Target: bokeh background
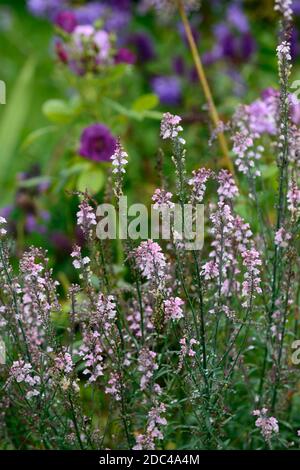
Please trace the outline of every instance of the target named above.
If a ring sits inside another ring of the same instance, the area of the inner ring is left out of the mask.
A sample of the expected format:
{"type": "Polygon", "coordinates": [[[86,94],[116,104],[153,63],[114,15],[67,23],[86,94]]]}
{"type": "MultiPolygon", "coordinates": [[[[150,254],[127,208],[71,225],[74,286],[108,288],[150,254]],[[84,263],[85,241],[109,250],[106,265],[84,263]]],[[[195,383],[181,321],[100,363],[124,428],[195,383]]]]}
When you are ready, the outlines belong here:
{"type": "MultiPolygon", "coordinates": [[[[32,243],[49,249],[55,269],[62,278],[69,274],[65,259],[75,241],[80,243],[80,235],[75,226],[77,197],[69,193],[87,189],[100,202],[110,190],[109,177],[109,163],[92,161],[79,155],[80,137],[85,128],[97,122],[106,125],[112,134],[120,137],[130,157],[126,185],[127,193],[132,201],[150,203],[152,194],[159,183],[159,167],[163,165],[167,179],[172,183],[174,174],[170,157],[161,162],[159,126],[162,113],[168,111],[182,116],[187,144],[187,167],[191,170],[202,165],[216,167],[220,159],[217,143],[208,143],[212,131],[202,91],[199,85],[179,16],[168,18],[146,9],[144,1],[68,1],[64,10],[73,12],[80,23],[95,22],[114,35],[117,50],[127,50],[126,61],[101,73],[79,76],[61,61],[57,53],[58,38],[61,34],[57,27],[55,1],[2,1],[0,3],[0,18],[1,80],[5,81],[7,88],[7,104],[0,106],[0,200],[1,214],[7,217],[19,253],[32,243]],[[105,14],[96,13],[99,6],[105,9],[105,14]]],[[[276,49],[279,23],[273,9],[273,0],[228,1],[224,0],[203,0],[201,10],[190,15],[193,32],[199,48],[221,118],[225,122],[230,119],[239,103],[249,103],[258,98],[264,89],[277,86],[277,70],[276,49]]],[[[299,78],[299,35],[300,1],[294,1],[295,23],[292,40],[294,65],[292,80],[299,78]]],[[[272,178],[276,170],[271,166],[263,177],[272,178]]]]}

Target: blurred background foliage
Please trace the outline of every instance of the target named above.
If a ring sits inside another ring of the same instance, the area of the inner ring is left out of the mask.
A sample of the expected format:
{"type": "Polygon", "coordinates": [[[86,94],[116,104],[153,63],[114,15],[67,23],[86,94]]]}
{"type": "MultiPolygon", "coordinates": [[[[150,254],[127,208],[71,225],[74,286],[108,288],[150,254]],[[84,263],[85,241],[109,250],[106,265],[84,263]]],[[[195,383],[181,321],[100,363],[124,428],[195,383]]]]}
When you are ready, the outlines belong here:
{"type": "MultiPolygon", "coordinates": [[[[150,203],[154,190],[160,183],[157,171],[159,140],[159,123],[162,113],[168,111],[182,116],[187,144],[187,165],[189,170],[202,166],[218,167],[220,159],[217,143],[208,144],[212,129],[208,120],[204,98],[195,76],[195,71],[179,17],[168,19],[159,18],[154,12],[141,13],[139,1],[129,1],[130,19],[124,30],[115,32],[117,45],[129,47],[136,56],[134,65],[121,63],[99,74],[76,75],[60,62],[55,52],[56,30],[49,18],[36,17],[29,11],[25,2],[20,0],[8,1],[0,0],[0,15],[1,80],[5,81],[7,88],[7,104],[0,107],[0,207],[3,215],[9,218],[19,251],[33,243],[47,248],[54,259],[55,268],[61,273],[69,274],[63,255],[68,253],[73,242],[80,240],[75,228],[76,198],[67,192],[87,189],[100,201],[109,190],[109,163],[91,161],[78,155],[80,136],[83,129],[97,121],[105,124],[115,137],[119,135],[130,157],[126,186],[130,201],[150,203]],[[161,78],[171,78],[174,82],[156,82],[161,78]],[[136,40],[138,36],[145,36],[144,44],[136,40]]],[[[251,103],[266,87],[277,87],[277,62],[275,53],[278,27],[271,0],[250,0],[231,2],[223,0],[204,1],[200,12],[192,14],[190,19],[221,118],[226,122],[231,116],[239,103],[251,103]],[[229,11],[233,4],[241,10],[243,16],[233,18],[229,11]]],[[[293,40],[294,69],[292,79],[297,79],[299,72],[298,54],[299,47],[297,17],[293,40]]],[[[168,180],[173,181],[173,166],[168,153],[163,164],[168,180]]],[[[275,180],[276,168],[265,161],[264,178],[275,180]]],[[[73,2],[74,6],[83,5],[88,2],[73,2]]],[[[243,213],[243,196],[239,207],[243,213]]]]}

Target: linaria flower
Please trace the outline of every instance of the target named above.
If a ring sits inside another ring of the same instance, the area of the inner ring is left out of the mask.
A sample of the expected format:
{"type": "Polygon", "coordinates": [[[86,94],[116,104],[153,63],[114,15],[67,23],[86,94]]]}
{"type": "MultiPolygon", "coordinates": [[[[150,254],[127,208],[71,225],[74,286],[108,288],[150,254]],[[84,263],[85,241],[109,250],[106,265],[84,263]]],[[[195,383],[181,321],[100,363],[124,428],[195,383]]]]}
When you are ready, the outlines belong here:
{"type": "Polygon", "coordinates": [[[274,434],[278,434],[279,430],[278,422],[276,418],[274,417],[268,417],[267,415],[268,409],[264,408],[260,410],[254,410],[252,414],[257,417],[255,424],[261,431],[261,433],[263,437],[266,441],[270,440],[273,436],[274,434]]]}
{"type": "Polygon", "coordinates": [[[189,340],[185,337],[184,337],[180,339],[179,344],[180,344],[179,361],[178,370],[181,370],[183,366],[185,358],[189,357],[193,358],[196,354],[196,352],[193,348],[194,346],[199,345],[199,341],[195,340],[197,339],[192,338],[189,340]]]}
{"type": "MultiPolygon", "coordinates": [[[[171,113],[165,113],[161,122],[161,135],[162,139],[169,139],[173,140],[177,138],[179,134],[183,129],[181,125],[180,124],[181,120],[182,120],[180,116],[176,115],[172,115],[171,113]]],[[[181,138],[178,139],[184,144],[186,142],[181,138]]]]}
{"type": "Polygon", "coordinates": [[[292,19],[293,11],[292,6],[293,8],[293,0],[275,0],[275,8],[274,6],[275,11],[279,11],[283,16],[286,21],[291,21],[292,19]]]}
{"type": "Polygon", "coordinates": [[[261,280],[260,279],[260,270],[259,268],[262,264],[258,251],[253,248],[249,250],[245,250],[242,254],[243,259],[243,263],[247,270],[244,275],[243,290],[242,289],[243,296],[247,297],[251,296],[253,297],[254,292],[261,293],[262,291],[260,284],[261,280]]]}
{"type": "Polygon", "coordinates": [[[110,374],[110,378],[109,379],[108,384],[105,389],[105,393],[106,393],[113,396],[116,401],[121,401],[121,390],[120,375],[114,372],[110,374]]]}
{"type": "Polygon", "coordinates": [[[7,233],[7,231],[4,227],[7,223],[6,219],[4,217],[0,216],[0,238],[4,237],[7,233]]]}
{"type": "Polygon", "coordinates": [[[121,174],[125,174],[126,173],[125,166],[127,165],[128,161],[128,155],[123,148],[120,142],[121,141],[117,141],[114,154],[111,157],[113,168],[112,172],[116,174],[121,173],[121,174]]]}
{"type": "Polygon", "coordinates": [[[165,273],[166,265],[166,260],[161,248],[158,243],[154,242],[151,240],[146,240],[148,241],[143,241],[135,251],[134,255],[135,254],[137,265],[141,272],[143,276],[147,278],[148,280],[152,280],[156,278],[160,279],[164,277],[165,273]]]}
{"type": "Polygon", "coordinates": [[[7,382],[8,386],[12,379],[16,380],[20,384],[24,383],[29,389],[26,393],[26,398],[30,399],[40,394],[39,388],[40,382],[40,376],[36,375],[31,364],[26,362],[22,360],[14,361],[11,367],[9,378],[7,382]]]}
{"type": "Polygon", "coordinates": [[[158,369],[158,366],[155,361],[157,354],[153,351],[152,351],[147,347],[143,347],[140,351],[138,359],[138,371],[142,372],[142,376],[140,382],[140,386],[141,390],[145,390],[153,377],[154,371],[158,369]]]}
{"type": "Polygon", "coordinates": [[[283,248],[287,248],[289,243],[289,241],[292,237],[290,233],[289,233],[282,227],[276,232],[275,237],[275,244],[280,247],[283,248]]]}
{"type": "Polygon", "coordinates": [[[171,192],[168,192],[163,189],[156,189],[153,196],[152,195],[152,200],[154,203],[153,208],[156,209],[167,208],[171,209],[174,208],[174,204],[171,200],[173,196],[171,192]]]}
{"type": "Polygon", "coordinates": [[[295,182],[293,182],[290,187],[287,195],[288,207],[289,210],[293,216],[297,216],[300,211],[300,187],[299,189],[295,182]]]}
{"type": "Polygon", "coordinates": [[[217,190],[220,200],[221,201],[225,199],[233,199],[237,196],[239,192],[238,189],[230,172],[226,170],[220,170],[220,171],[217,176],[217,178],[219,185],[218,190],[217,190]]]}
{"type": "Polygon", "coordinates": [[[137,435],[136,440],[136,444],[133,448],[133,450],[155,450],[155,440],[163,440],[163,435],[160,429],[160,426],[167,426],[167,419],[161,416],[166,412],[166,407],[164,403],[157,403],[150,411],[148,414],[148,423],[146,433],[137,435]]]}
{"type": "Polygon", "coordinates": [[[206,184],[208,180],[213,174],[213,172],[209,169],[203,168],[198,169],[192,172],[193,177],[188,181],[188,183],[191,187],[192,191],[192,201],[197,203],[201,203],[203,199],[206,189],[206,184]]]}
{"type": "Polygon", "coordinates": [[[96,215],[94,210],[88,203],[85,199],[80,203],[79,207],[79,211],[77,213],[77,224],[81,229],[83,233],[86,237],[91,237],[93,228],[97,224],[96,219],[96,215]]]}
{"type": "Polygon", "coordinates": [[[184,317],[183,311],[181,307],[185,304],[184,303],[183,300],[178,297],[173,298],[172,296],[171,298],[164,301],[165,318],[167,322],[170,319],[175,320],[173,321],[179,320],[184,317]]]}

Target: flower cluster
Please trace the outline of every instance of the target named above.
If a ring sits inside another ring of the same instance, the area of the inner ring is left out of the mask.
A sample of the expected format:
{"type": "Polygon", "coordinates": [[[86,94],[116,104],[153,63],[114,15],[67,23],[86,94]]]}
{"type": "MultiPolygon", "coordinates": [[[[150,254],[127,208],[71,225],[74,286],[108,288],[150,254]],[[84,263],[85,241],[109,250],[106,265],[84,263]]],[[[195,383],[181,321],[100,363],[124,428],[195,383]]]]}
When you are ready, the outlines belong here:
{"type": "Polygon", "coordinates": [[[104,370],[103,357],[103,349],[99,332],[95,331],[91,331],[83,333],[83,342],[80,347],[79,354],[85,362],[86,367],[82,373],[89,376],[88,381],[89,384],[96,382],[98,378],[104,375],[103,368],[104,370]]]}
{"type": "Polygon", "coordinates": [[[39,388],[40,382],[40,376],[36,375],[31,364],[22,360],[13,362],[10,370],[10,373],[7,385],[14,379],[19,385],[23,383],[30,389],[26,393],[26,398],[30,399],[40,394],[39,388]]]}
{"type": "Polygon", "coordinates": [[[243,263],[246,268],[246,271],[244,275],[243,288],[242,292],[245,297],[249,298],[253,298],[254,292],[261,293],[262,291],[260,284],[261,281],[260,276],[260,271],[259,267],[263,264],[262,263],[259,252],[253,248],[252,249],[243,251],[242,254],[243,259],[243,263]]]}
{"type": "Polygon", "coordinates": [[[266,441],[270,440],[273,436],[273,435],[278,433],[279,432],[279,428],[277,419],[274,417],[268,417],[267,414],[268,410],[267,408],[263,408],[260,410],[254,410],[252,414],[257,417],[255,424],[260,430],[262,435],[266,441]]]}
{"type": "Polygon", "coordinates": [[[191,202],[192,201],[197,203],[201,203],[203,199],[206,189],[206,184],[208,180],[213,174],[214,173],[210,170],[205,168],[201,168],[192,172],[193,177],[187,183],[191,186],[192,192],[191,202]]]}
{"type": "Polygon", "coordinates": [[[290,241],[292,237],[290,233],[286,231],[286,229],[282,227],[276,232],[275,237],[275,244],[280,247],[283,248],[287,248],[289,243],[289,239],[290,241]]]}
{"type": "Polygon", "coordinates": [[[174,207],[174,203],[171,200],[173,196],[171,192],[168,192],[163,189],[156,189],[153,196],[152,195],[152,200],[154,203],[153,208],[156,209],[168,208],[171,209],[174,207]]]}
{"type": "Polygon", "coordinates": [[[146,389],[152,378],[155,370],[157,370],[159,365],[155,362],[157,354],[153,351],[152,351],[147,347],[143,347],[140,352],[138,359],[138,371],[143,373],[140,382],[140,387],[142,391],[146,389]]]}
{"type": "Polygon", "coordinates": [[[136,438],[136,444],[133,448],[133,450],[155,450],[155,440],[163,440],[163,435],[160,429],[160,426],[167,426],[167,420],[162,416],[166,411],[166,407],[164,403],[159,403],[150,410],[148,414],[148,423],[145,435],[139,434],[136,438]]]}
{"type": "Polygon", "coordinates": [[[291,213],[293,217],[297,217],[299,213],[300,209],[300,190],[295,182],[292,182],[287,195],[288,207],[288,208],[291,213]]]}
{"type": "Polygon", "coordinates": [[[135,251],[136,263],[141,272],[143,276],[149,280],[158,280],[164,277],[165,273],[166,265],[166,260],[161,248],[158,243],[151,241],[153,240],[148,240],[141,243],[135,251]]]}
{"type": "Polygon", "coordinates": [[[181,307],[184,303],[183,300],[178,297],[174,298],[171,298],[164,301],[165,319],[167,321],[170,319],[175,320],[179,320],[184,317],[184,315],[181,307]]]}
{"type": "Polygon", "coordinates": [[[128,161],[128,155],[122,147],[120,141],[118,141],[116,147],[114,154],[111,157],[113,168],[112,172],[116,174],[121,173],[121,174],[126,172],[125,167],[127,165],[128,161]]]}
{"type": "Polygon", "coordinates": [[[93,230],[94,226],[97,224],[96,220],[96,216],[94,210],[88,203],[86,199],[85,199],[80,203],[79,210],[77,213],[77,224],[81,229],[84,235],[88,238],[92,238],[93,230]]]}
{"type": "Polygon", "coordinates": [[[183,367],[184,361],[186,357],[188,357],[192,358],[196,355],[196,351],[193,348],[198,345],[199,345],[199,341],[193,338],[189,339],[189,340],[185,337],[184,337],[180,339],[179,344],[180,342],[179,362],[178,368],[180,371],[183,367]]]}
{"type": "Polygon", "coordinates": [[[285,20],[289,22],[290,21],[292,20],[293,11],[292,6],[293,0],[275,0],[275,8],[274,6],[275,11],[279,11],[283,16],[285,20]]]}
{"type": "MultiPolygon", "coordinates": [[[[180,132],[184,131],[183,130],[182,126],[180,124],[181,120],[182,120],[180,116],[174,115],[170,113],[165,113],[161,122],[161,135],[162,139],[169,139],[173,140],[177,138],[180,132]]],[[[179,136],[179,141],[183,144],[185,143],[184,139],[180,138],[179,136]]]]}
{"type": "Polygon", "coordinates": [[[233,199],[237,196],[239,192],[231,173],[226,170],[222,170],[218,173],[217,178],[217,180],[219,184],[218,190],[217,191],[221,202],[222,201],[226,199],[233,199]]]}
{"type": "Polygon", "coordinates": [[[7,223],[6,219],[0,216],[0,238],[4,237],[7,233],[7,231],[4,227],[7,223]]]}

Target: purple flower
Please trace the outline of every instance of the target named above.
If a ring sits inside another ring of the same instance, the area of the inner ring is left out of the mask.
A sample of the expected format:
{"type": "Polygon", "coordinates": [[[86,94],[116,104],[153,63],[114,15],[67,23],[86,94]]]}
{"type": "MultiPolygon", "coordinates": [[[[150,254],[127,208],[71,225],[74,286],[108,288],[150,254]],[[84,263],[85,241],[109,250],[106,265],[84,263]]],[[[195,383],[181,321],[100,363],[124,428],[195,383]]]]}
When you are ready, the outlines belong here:
{"type": "Polygon", "coordinates": [[[153,44],[152,40],[148,34],[140,32],[131,35],[126,42],[133,47],[136,53],[138,62],[143,63],[150,61],[155,58],[155,53],[153,44]]]}
{"type": "Polygon", "coordinates": [[[72,33],[76,27],[77,25],[77,20],[75,14],[71,11],[61,11],[56,15],[55,20],[55,24],[62,29],[68,33],[72,33]]]}
{"type": "Polygon", "coordinates": [[[110,131],[105,125],[101,124],[94,124],[86,128],[85,128],[81,136],[81,146],[80,144],[79,154],[84,157],[98,162],[103,161],[109,161],[111,157],[114,153],[116,146],[116,140],[113,136],[110,131]]]}
{"type": "Polygon", "coordinates": [[[117,5],[117,2],[109,2],[109,4],[100,4],[97,2],[92,2],[88,4],[83,6],[76,9],[76,16],[78,23],[82,25],[87,24],[92,24],[97,20],[101,19],[103,23],[103,29],[110,32],[113,31],[119,31],[128,25],[130,18],[130,14],[126,11],[125,7],[125,3],[121,6],[117,5]]]}
{"type": "Polygon", "coordinates": [[[136,58],[135,54],[128,49],[126,48],[120,48],[116,54],[114,60],[115,58],[115,63],[122,63],[133,64],[136,62],[136,58]]]}
{"type": "Polygon", "coordinates": [[[76,9],[76,18],[78,23],[81,24],[92,24],[96,21],[103,16],[106,9],[104,5],[101,5],[97,2],[92,2],[84,6],[83,4],[83,6],[76,9]]]}
{"type": "Polygon", "coordinates": [[[54,18],[57,14],[60,11],[66,7],[66,1],[62,0],[28,0],[27,3],[28,8],[31,13],[36,16],[43,17],[47,17],[54,18]]]}
{"type": "Polygon", "coordinates": [[[292,3],[292,8],[294,12],[295,15],[300,15],[300,0],[294,0],[293,5],[292,3]]]}
{"type": "Polygon", "coordinates": [[[177,105],[180,103],[182,96],[181,84],[179,79],[174,76],[161,76],[159,77],[155,77],[152,81],[152,88],[155,94],[157,94],[159,98],[161,103],[165,105],[177,105]]]}
{"type": "Polygon", "coordinates": [[[248,32],[249,30],[249,25],[248,20],[240,6],[233,4],[228,7],[227,14],[227,19],[230,24],[236,28],[239,32],[244,33],[248,32]]]}

